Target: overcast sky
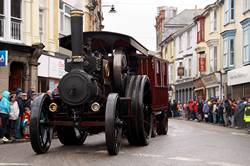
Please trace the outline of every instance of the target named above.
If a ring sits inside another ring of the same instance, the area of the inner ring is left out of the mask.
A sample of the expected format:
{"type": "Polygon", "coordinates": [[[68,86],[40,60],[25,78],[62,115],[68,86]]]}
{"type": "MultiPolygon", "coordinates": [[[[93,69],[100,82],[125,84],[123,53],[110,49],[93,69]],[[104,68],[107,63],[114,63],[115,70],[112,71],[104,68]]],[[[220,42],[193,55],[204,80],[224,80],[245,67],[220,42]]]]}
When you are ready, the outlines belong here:
{"type": "Polygon", "coordinates": [[[156,47],[156,43],[155,30],[154,26],[155,24],[155,18],[157,14],[157,7],[162,6],[172,6],[178,8],[178,13],[185,9],[194,9],[196,4],[198,8],[203,8],[207,5],[216,1],[214,0],[102,0],[103,5],[109,5],[114,4],[117,11],[117,13],[109,13],[110,7],[103,7],[104,20],[103,22],[105,31],[110,31],[122,33],[129,35],[133,37],[147,48],[151,50],[155,51],[156,47]]]}

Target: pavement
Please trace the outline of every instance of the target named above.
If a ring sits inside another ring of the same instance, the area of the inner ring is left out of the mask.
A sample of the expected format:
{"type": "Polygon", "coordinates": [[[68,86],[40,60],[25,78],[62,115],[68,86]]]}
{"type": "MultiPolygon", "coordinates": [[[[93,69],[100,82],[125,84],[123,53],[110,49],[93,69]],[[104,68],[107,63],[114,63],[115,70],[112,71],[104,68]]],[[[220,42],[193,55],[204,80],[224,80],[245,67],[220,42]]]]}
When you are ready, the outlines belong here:
{"type": "Polygon", "coordinates": [[[3,144],[8,144],[19,143],[28,142],[31,140],[27,139],[16,139],[15,141],[9,140],[8,142],[4,142],[1,138],[0,140],[0,145],[3,144]]]}

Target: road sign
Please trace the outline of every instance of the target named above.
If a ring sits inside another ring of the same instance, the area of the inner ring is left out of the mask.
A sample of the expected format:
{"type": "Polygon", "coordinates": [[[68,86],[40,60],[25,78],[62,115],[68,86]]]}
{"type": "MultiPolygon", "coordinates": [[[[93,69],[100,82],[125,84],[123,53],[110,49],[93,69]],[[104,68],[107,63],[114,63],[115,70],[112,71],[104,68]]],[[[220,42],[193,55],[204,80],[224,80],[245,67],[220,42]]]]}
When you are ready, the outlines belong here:
{"type": "Polygon", "coordinates": [[[0,67],[7,66],[8,64],[8,51],[6,50],[0,50],[0,67]]]}

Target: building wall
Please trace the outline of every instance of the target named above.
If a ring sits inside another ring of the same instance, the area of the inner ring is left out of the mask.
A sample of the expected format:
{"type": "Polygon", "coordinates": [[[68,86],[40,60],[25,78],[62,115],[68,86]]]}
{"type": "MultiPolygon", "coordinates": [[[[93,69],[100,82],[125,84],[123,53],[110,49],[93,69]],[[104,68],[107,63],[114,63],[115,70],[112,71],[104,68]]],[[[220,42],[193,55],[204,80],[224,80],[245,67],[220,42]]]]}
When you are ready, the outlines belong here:
{"type": "MultiPolygon", "coordinates": [[[[189,77],[187,74],[191,67],[191,74],[190,78],[193,78],[197,76],[197,56],[195,50],[197,46],[196,40],[195,39],[197,38],[196,33],[197,35],[196,25],[194,24],[193,23],[190,27],[186,28],[175,35],[175,47],[176,57],[175,70],[177,71],[178,66],[179,68],[179,62],[182,62],[184,67],[187,72],[183,78],[187,78],[189,77]],[[188,47],[188,35],[188,31],[190,34],[190,44],[188,47]],[[191,62],[191,66],[189,65],[187,60],[191,58],[192,59],[191,62]],[[180,50],[180,44],[182,47],[180,50]]],[[[176,71],[176,76],[177,80],[179,79],[176,71]]]]}

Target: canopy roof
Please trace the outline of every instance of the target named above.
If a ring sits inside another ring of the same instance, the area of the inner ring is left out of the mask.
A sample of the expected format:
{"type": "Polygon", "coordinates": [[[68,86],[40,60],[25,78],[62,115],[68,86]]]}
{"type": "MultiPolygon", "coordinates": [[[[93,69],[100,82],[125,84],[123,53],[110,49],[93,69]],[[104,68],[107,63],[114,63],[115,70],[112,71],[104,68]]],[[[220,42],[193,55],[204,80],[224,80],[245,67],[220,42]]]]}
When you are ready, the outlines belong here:
{"type": "MultiPolygon", "coordinates": [[[[123,47],[127,51],[133,50],[137,50],[143,54],[147,56],[148,54],[148,49],[147,49],[141,44],[133,38],[130,36],[118,33],[104,31],[100,31],[96,32],[97,31],[93,32],[83,32],[83,45],[88,45],[86,44],[91,43],[91,48],[92,50],[96,50],[103,51],[107,53],[112,53],[115,48],[123,47]]],[[[60,46],[69,50],[71,50],[71,35],[70,35],[60,39],[60,46]]]]}

